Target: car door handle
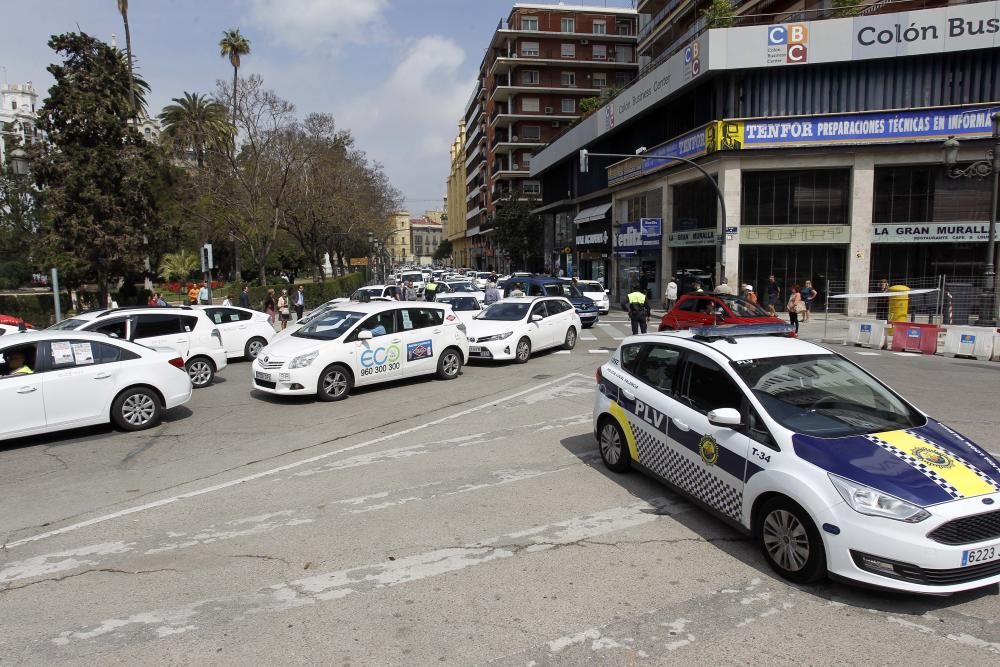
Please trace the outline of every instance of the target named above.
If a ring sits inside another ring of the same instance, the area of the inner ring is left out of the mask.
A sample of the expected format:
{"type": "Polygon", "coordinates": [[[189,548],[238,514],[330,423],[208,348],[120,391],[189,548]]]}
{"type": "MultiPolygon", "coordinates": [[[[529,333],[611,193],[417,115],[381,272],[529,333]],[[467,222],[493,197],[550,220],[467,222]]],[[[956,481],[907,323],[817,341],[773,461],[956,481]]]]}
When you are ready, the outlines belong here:
{"type": "Polygon", "coordinates": [[[689,431],[690,427],[685,423],[681,421],[676,418],[671,418],[671,420],[677,428],[683,431],[689,431]]]}
{"type": "Polygon", "coordinates": [[[634,400],[636,395],[632,392],[626,389],[622,389],[622,393],[626,398],[630,400],[634,400]]]}
{"type": "Polygon", "coordinates": [[[175,339],[175,342],[178,343],[183,343],[187,342],[187,339],[175,339]]]}
{"type": "Polygon", "coordinates": [[[441,329],[435,329],[431,332],[435,334],[439,334],[441,333],[441,329]]]}
{"type": "Polygon", "coordinates": [[[106,379],[111,377],[113,376],[109,373],[104,373],[92,376],[94,380],[95,379],[106,379]]]}
{"type": "Polygon", "coordinates": [[[394,339],[389,342],[393,343],[400,343],[401,341],[401,339],[394,339]]]}
{"type": "Polygon", "coordinates": [[[26,394],[34,392],[37,390],[37,387],[23,387],[16,392],[19,394],[26,394]]]}

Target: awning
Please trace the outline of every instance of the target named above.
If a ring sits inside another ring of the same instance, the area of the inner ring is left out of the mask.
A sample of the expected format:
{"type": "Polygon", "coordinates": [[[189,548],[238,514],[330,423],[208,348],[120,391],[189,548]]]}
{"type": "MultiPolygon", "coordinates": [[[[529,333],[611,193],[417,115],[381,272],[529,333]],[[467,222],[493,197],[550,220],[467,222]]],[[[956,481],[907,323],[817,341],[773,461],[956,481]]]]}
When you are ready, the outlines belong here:
{"type": "Polygon", "coordinates": [[[574,220],[577,225],[598,220],[603,219],[611,208],[613,204],[609,203],[583,209],[578,213],[574,220]]]}

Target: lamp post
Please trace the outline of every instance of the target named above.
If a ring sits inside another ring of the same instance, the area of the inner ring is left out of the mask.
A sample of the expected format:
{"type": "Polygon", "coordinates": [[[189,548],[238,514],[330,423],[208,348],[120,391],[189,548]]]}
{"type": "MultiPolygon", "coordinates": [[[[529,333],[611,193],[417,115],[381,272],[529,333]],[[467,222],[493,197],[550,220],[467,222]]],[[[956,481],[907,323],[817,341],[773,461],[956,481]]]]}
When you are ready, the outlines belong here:
{"type": "Polygon", "coordinates": [[[15,176],[20,177],[24,177],[28,175],[30,170],[30,163],[27,153],[21,148],[17,148],[10,152],[10,159],[12,170],[15,176]]]}
{"type": "Polygon", "coordinates": [[[986,151],[985,158],[963,167],[958,164],[960,142],[953,136],[948,138],[943,145],[944,161],[948,177],[953,179],[964,178],[974,178],[981,179],[989,177],[991,184],[991,201],[989,213],[986,260],[983,269],[985,287],[990,303],[989,315],[982,318],[985,324],[996,326],[1000,321],[1000,284],[997,280],[998,267],[997,262],[1000,257],[997,252],[996,233],[998,197],[1000,185],[1000,112],[992,114],[992,132],[993,146],[986,151]]]}

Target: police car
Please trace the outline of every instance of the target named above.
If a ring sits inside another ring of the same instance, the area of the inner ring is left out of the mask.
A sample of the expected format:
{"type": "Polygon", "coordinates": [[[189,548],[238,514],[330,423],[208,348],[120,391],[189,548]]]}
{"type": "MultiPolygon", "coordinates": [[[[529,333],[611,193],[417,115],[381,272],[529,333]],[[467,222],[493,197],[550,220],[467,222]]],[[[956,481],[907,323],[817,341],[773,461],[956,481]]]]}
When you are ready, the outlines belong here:
{"type": "Polygon", "coordinates": [[[317,395],[320,400],[333,401],[346,399],[353,387],[434,373],[441,379],[456,379],[468,360],[469,348],[464,326],[449,305],[417,302],[373,302],[366,303],[351,302],[325,311],[288,336],[273,341],[259,353],[252,367],[252,385],[256,390],[279,395],[317,395]]]}
{"type": "Polygon", "coordinates": [[[913,406],[880,381],[839,354],[788,335],[787,325],[732,325],[629,337],[597,372],[598,389],[593,418],[602,460],[615,473],[635,467],[667,483],[758,540],[768,564],[780,575],[797,583],[812,583],[829,575],[870,586],[929,594],[948,594],[1000,582],[1000,464],[980,447],[913,406]]]}

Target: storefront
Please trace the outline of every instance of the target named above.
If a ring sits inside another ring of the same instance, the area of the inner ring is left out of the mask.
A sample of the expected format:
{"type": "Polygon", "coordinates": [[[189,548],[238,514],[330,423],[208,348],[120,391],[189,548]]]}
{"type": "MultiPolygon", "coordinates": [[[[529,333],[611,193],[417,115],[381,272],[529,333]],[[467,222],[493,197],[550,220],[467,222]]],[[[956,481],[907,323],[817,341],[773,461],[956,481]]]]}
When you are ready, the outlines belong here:
{"type": "Polygon", "coordinates": [[[571,275],[588,280],[597,280],[609,286],[611,262],[611,202],[600,204],[582,209],[575,217],[576,235],[574,241],[575,260],[574,271],[571,275]]]}
{"type": "Polygon", "coordinates": [[[622,224],[615,230],[613,251],[615,259],[616,269],[612,302],[619,303],[624,301],[633,284],[638,284],[654,302],[660,298],[661,283],[662,218],[644,218],[637,222],[630,222],[622,224]]]}

